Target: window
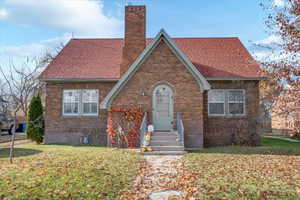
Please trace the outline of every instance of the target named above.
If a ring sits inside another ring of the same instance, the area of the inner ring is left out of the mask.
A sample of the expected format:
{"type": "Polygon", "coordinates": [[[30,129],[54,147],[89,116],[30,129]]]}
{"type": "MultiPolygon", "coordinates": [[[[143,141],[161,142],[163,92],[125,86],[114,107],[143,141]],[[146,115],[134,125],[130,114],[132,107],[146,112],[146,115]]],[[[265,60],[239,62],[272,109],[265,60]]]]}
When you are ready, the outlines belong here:
{"type": "Polygon", "coordinates": [[[225,92],[222,90],[213,90],[208,93],[208,99],[209,103],[208,106],[209,114],[214,115],[224,115],[225,113],[225,92]]]}
{"type": "Polygon", "coordinates": [[[98,115],[98,90],[93,90],[90,89],[86,90],[64,90],[63,93],[63,114],[67,116],[68,115],[73,115],[71,116],[78,115],[98,115]]]}
{"type": "Polygon", "coordinates": [[[208,111],[209,115],[231,115],[229,116],[236,115],[244,115],[245,113],[245,91],[240,89],[235,89],[231,90],[210,90],[208,94],[208,111]]]}
{"type": "Polygon", "coordinates": [[[64,106],[64,114],[67,115],[71,115],[78,114],[79,112],[79,105],[80,95],[79,90],[65,90],[64,93],[64,98],[63,96],[64,103],[63,108],[64,106]]]}
{"type": "Polygon", "coordinates": [[[240,90],[231,90],[233,91],[228,91],[228,110],[229,114],[234,115],[240,115],[244,114],[244,91],[240,90]]]}
{"type": "Polygon", "coordinates": [[[82,98],[83,110],[83,114],[97,114],[98,104],[98,91],[96,90],[82,90],[82,98]]]}

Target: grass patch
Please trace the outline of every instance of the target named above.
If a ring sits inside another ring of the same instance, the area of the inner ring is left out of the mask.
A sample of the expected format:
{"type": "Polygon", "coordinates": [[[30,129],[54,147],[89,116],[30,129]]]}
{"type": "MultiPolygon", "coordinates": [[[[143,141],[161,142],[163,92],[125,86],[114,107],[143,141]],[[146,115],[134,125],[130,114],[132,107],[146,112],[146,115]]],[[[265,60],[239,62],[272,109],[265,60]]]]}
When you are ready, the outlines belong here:
{"type": "Polygon", "coordinates": [[[201,150],[194,151],[190,151],[188,152],[195,153],[199,153],[226,154],[254,154],[275,155],[300,155],[300,143],[286,141],[278,139],[268,138],[262,138],[262,146],[254,147],[229,146],[219,147],[213,147],[205,148],[201,150]]]}
{"type": "Polygon", "coordinates": [[[123,192],[128,190],[132,186],[133,180],[139,171],[139,163],[142,158],[136,151],[124,150],[102,147],[80,146],[44,145],[23,145],[16,148],[16,157],[13,164],[8,164],[8,149],[0,149],[0,199],[118,199],[123,192]]]}
{"type": "Polygon", "coordinates": [[[205,199],[294,199],[300,199],[300,143],[294,143],[286,141],[282,141],[277,139],[263,138],[261,147],[240,147],[236,146],[207,148],[200,151],[193,151],[185,156],[184,160],[190,172],[194,173],[197,178],[197,185],[200,198],[205,199]]]}

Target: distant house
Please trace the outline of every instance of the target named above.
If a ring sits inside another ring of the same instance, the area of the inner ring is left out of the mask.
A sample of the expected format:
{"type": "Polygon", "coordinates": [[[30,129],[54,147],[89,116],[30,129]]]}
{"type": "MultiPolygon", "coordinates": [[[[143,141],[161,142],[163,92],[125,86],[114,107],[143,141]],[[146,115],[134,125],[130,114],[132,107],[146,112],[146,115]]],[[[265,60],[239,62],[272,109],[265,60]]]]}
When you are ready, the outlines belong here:
{"type": "MultiPolygon", "coordinates": [[[[206,146],[228,145],[232,144],[233,133],[250,141],[257,129],[255,121],[259,118],[259,81],[265,79],[259,72],[260,68],[238,38],[233,37],[225,38],[173,38],[168,35],[165,30],[161,30],[154,38],[146,38],[146,6],[125,6],[125,38],[81,39],[72,39],[55,59],[49,65],[41,75],[40,79],[46,82],[45,135],[45,143],[53,143],[76,144],[80,143],[80,139],[86,132],[90,133],[90,143],[107,145],[107,112],[112,108],[121,108],[135,106],[148,113],[148,124],[153,124],[156,132],[167,135],[176,134],[176,114],[180,112],[184,128],[184,148],[199,148],[206,146]]],[[[171,136],[166,139],[173,140],[171,136]]],[[[163,141],[158,141],[162,145],[163,141]]]]}
{"type": "Polygon", "coordinates": [[[293,134],[295,130],[295,127],[300,127],[300,106],[295,103],[288,103],[288,106],[286,103],[278,101],[279,102],[276,102],[272,108],[272,132],[275,134],[286,135],[293,134]],[[284,108],[283,111],[281,108],[287,106],[292,108],[294,109],[290,109],[289,108],[290,112],[285,112],[284,108]]]}

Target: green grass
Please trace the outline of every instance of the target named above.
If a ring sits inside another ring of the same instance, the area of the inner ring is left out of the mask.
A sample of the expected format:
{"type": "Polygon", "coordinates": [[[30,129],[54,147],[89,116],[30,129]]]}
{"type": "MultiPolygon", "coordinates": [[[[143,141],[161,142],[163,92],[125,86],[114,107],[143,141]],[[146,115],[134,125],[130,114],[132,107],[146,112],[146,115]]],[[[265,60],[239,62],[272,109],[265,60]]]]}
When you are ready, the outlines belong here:
{"type": "Polygon", "coordinates": [[[261,147],[240,147],[236,146],[224,147],[207,148],[200,151],[193,151],[185,156],[184,160],[190,172],[194,174],[197,178],[197,186],[199,195],[201,199],[292,199],[300,199],[300,143],[294,143],[286,141],[282,141],[277,139],[263,138],[261,147]]]}
{"type": "Polygon", "coordinates": [[[0,199],[118,199],[123,192],[131,188],[134,179],[139,171],[139,163],[142,158],[139,154],[131,150],[121,150],[110,148],[101,147],[79,146],[43,145],[32,145],[17,146],[16,150],[16,157],[13,164],[8,164],[8,149],[0,149],[0,199]]]}

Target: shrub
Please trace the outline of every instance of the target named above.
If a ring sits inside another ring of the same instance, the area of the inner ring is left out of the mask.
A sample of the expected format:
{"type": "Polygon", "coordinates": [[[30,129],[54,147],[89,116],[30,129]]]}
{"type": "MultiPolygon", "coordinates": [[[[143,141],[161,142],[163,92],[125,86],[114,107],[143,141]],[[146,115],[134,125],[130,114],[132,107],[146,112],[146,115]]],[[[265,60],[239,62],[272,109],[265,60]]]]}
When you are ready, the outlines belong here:
{"type": "Polygon", "coordinates": [[[33,97],[29,106],[28,114],[27,119],[27,128],[26,135],[27,133],[27,138],[32,140],[38,143],[38,144],[42,142],[43,140],[44,130],[44,126],[43,109],[40,95],[38,93],[37,95],[33,97]]]}

